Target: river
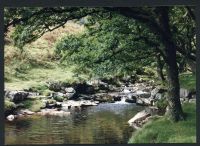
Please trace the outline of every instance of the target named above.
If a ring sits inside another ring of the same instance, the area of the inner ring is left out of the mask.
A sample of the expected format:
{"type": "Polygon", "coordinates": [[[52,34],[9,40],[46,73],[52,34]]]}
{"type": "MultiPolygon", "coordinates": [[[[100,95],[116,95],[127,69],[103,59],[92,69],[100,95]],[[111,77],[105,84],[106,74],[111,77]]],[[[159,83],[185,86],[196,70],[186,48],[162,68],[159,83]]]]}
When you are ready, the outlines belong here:
{"type": "Polygon", "coordinates": [[[132,104],[122,104],[106,103],[102,103],[97,106],[92,106],[83,108],[78,110],[74,110],[71,115],[66,117],[50,116],[34,116],[26,117],[15,120],[11,122],[6,121],[5,126],[5,144],[118,144],[127,143],[132,134],[134,130],[133,128],[129,127],[127,121],[133,117],[137,112],[142,110],[143,107],[132,104]]]}

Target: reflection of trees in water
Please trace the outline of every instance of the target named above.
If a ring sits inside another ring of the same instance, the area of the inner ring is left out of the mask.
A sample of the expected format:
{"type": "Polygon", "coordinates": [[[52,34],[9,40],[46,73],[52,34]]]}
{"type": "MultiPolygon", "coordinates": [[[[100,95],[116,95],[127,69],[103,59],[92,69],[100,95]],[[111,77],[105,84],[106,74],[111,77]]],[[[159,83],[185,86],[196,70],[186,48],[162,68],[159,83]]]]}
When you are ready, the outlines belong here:
{"type": "Polygon", "coordinates": [[[85,122],[83,121],[87,120],[88,114],[88,112],[86,108],[82,107],[83,108],[77,107],[73,108],[75,109],[71,109],[70,113],[71,111],[71,117],[74,125],[81,124],[85,124],[85,122]]]}
{"type": "Polygon", "coordinates": [[[19,131],[29,129],[31,126],[31,121],[28,119],[24,119],[22,120],[17,120],[15,124],[16,131],[17,130],[19,131]]]}
{"type": "Polygon", "coordinates": [[[25,119],[18,121],[13,121],[19,123],[15,123],[7,128],[11,128],[5,133],[9,134],[6,141],[10,143],[21,144],[34,144],[38,143],[42,144],[82,144],[87,143],[100,144],[105,143],[103,144],[110,143],[127,143],[130,134],[131,134],[129,130],[133,128],[128,127],[127,122],[134,114],[136,109],[130,108],[129,109],[125,108],[123,114],[118,114],[118,112],[114,112],[113,109],[108,109],[100,110],[93,107],[77,109],[73,111],[74,113],[67,117],[46,116],[38,118],[25,119]],[[14,131],[19,128],[19,133],[14,133],[14,135],[9,132],[14,131]]]}

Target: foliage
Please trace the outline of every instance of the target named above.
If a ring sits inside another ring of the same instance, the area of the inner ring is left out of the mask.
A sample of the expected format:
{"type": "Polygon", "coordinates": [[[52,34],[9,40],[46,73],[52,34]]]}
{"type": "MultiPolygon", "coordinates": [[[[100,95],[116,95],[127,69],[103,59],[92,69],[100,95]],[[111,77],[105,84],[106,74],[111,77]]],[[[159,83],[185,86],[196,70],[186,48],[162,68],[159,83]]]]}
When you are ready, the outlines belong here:
{"type": "Polygon", "coordinates": [[[48,86],[44,84],[39,84],[30,88],[29,89],[30,91],[35,92],[39,92],[41,94],[48,89],[48,86]]]}
{"type": "Polygon", "coordinates": [[[4,102],[4,110],[6,111],[10,111],[16,108],[16,107],[15,103],[10,101],[7,99],[5,99],[4,102]]]}
{"type": "Polygon", "coordinates": [[[158,106],[159,111],[164,112],[165,112],[166,108],[168,104],[166,97],[162,97],[161,99],[157,101],[155,105],[156,105],[157,108],[158,106]]]}
{"type": "Polygon", "coordinates": [[[62,39],[57,43],[56,48],[56,53],[62,56],[61,61],[65,61],[69,63],[79,64],[79,71],[91,73],[91,76],[95,74],[97,76],[107,76],[115,74],[116,75],[128,74],[132,74],[134,69],[136,69],[144,65],[149,64],[150,60],[146,60],[152,56],[146,55],[148,53],[152,53],[152,48],[144,44],[144,42],[136,42],[133,40],[138,39],[138,35],[134,31],[133,29],[137,30],[137,24],[133,21],[121,16],[115,15],[113,14],[112,18],[108,20],[107,18],[87,18],[87,23],[85,24],[89,30],[86,33],[79,36],[67,36],[62,39]],[[94,25],[93,22],[97,22],[94,25]]]}
{"type": "MultiPolygon", "coordinates": [[[[83,20],[78,22],[87,26],[88,30],[85,34],[78,36],[66,36],[58,45],[56,54],[61,55],[63,61],[79,65],[79,71],[82,73],[88,73],[89,77],[100,76],[118,75],[125,74],[132,74],[133,71],[142,66],[148,65],[153,61],[155,56],[160,55],[166,63],[168,79],[168,93],[171,95],[178,95],[170,99],[173,107],[170,111],[175,119],[178,120],[182,119],[183,115],[180,102],[174,102],[173,98],[179,98],[179,85],[177,60],[178,60],[176,56],[184,56],[186,59],[194,61],[196,60],[195,51],[194,21],[192,21],[192,28],[189,24],[190,20],[194,20],[193,15],[193,10],[189,7],[151,7],[117,8],[96,8],[66,7],[59,7],[55,8],[40,8],[36,11],[35,9],[29,11],[29,17],[23,15],[24,12],[20,12],[16,20],[9,19],[10,15],[6,18],[5,25],[5,30],[11,25],[17,25],[13,37],[16,46],[22,49],[25,44],[35,40],[40,37],[45,33],[53,30],[64,25],[69,20],[81,19],[83,20]],[[187,24],[182,23],[185,20],[187,24]],[[189,39],[185,39],[186,35],[189,39]]],[[[184,59],[179,61],[179,64],[184,61],[184,59]]],[[[16,7],[16,12],[19,12],[16,7]]]]}
{"type": "Polygon", "coordinates": [[[181,73],[179,77],[180,81],[180,86],[183,88],[185,88],[191,91],[197,90],[196,89],[196,75],[191,73],[182,73],[182,75],[181,73]]]}
{"type": "Polygon", "coordinates": [[[129,141],[129,143],[196,143],[196,104],[192,103],[186,103],[183,105],[183,109],[187,116],[187,118],[185,121],[181,121],[177,123],[173,123],[166,118],[165,117],[153,119],[146,124],[141,130],[136,131],[136,133],[134,133],[129,141]]]}

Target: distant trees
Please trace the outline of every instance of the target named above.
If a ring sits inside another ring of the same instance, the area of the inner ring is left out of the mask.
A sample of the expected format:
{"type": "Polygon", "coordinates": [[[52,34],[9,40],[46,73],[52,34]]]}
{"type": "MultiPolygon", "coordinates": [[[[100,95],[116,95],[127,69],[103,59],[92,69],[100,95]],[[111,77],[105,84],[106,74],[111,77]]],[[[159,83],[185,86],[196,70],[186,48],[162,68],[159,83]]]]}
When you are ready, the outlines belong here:
{"type": "MultiPolygon", "coordinates": [[[[57,53],[62,54],[62,60],[69,59],[80,64],[79,65],[83,68],[87,68],[92,70],[97,74],[101,75],[105,73],[122,72],[120,71],[131,72],[138,66],[147,64],[157,57],[158,68],[158,72],[164,81],[164,78],[162,70],[163,66],[163,61],[166,65],[168,86],[169,112],[172,120],[177,121],[184,119],[183,112],[181,106],[179,92],[180,88],[178,76],[179,72],[177,55],[187,60],[186,62],[194,72],[194,65],[196,60],[195,23],[195,18],[192,7],[154,7],[122,8],[118,7],[114,8],[110,7],[102,8],[70,8],[60,7],[56,8],[25,8],[21,9],[17,8],[13,8],[9,10],[5,10],[5,36],[9,26],[15,26],[15,31],[13,37],[16,46],[23,48],[24,45],[42,36],[45,32],[53,30],[64,25],[69,20],[84,18],[86,19],[82,23],[87,26],[88,30],[86,33],[80,36],[69,36],[64,38],[57,45],[57,53]]],[[[180,62],[179,67],[181,67],[180,62]]]]}

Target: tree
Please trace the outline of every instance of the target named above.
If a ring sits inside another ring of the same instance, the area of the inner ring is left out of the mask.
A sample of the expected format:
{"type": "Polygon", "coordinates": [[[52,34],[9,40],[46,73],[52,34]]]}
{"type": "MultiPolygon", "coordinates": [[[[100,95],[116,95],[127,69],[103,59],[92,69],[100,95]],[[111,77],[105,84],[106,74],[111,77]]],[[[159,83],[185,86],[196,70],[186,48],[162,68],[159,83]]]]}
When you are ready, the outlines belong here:
{"type": "MultiPolygon", "coordinates": [[[[127,41],[133,42],[132,47],[135,51],[131,53],[134,50],[129,47],[124,46],[119,48],[119,37],[111,33],[112,37],[106,42],[107,46],[104,46],[105,53],[101,51],[90,56],[89,52],[81,55],[84,56],[81,61],[87,62],[88,65],[92,65],[88,62],[93,61],[98,63],[103,61],[102,70],[106,66],[110,68],[114,68],[110,62],[106,61],[107,59],[114,60],[115,64],[119,66],[119,60],[115,58],[116,54],[123,54],[127,59],[125,61],[127,65],[122,65],[122,68],[128,67],[135,59],[131,59],[131,55],[133,55],[139,51],[141,56],[142,52],[135,47],[138,41],[139,46],[145,43],[150,48],[157,46],[155,50],[149,49],[150,53],[160,53],[167,66],[168,96],[170,113],[172,120],[177,121],[184,119],[183,112],[181,107],[179,91],[180,88],[178,76],[178,69],[176,55],[179,54],[195,62],[195,37],[193,27],[189,27],[189,23],[184,25],[175,20],[181,20],[183,12],[187,9],[185,16],[189,22],[190,18],[195,19],[192,12],[193,12],[191,8],[157,7],[123,8],[114,8],[110,7],[104,8],[69,8],[59,7],[57,8],[45,8],[33,9],[28,16],[24,16],[24,12],[19,12],[18,8],[16,10],[18,18],[6,18],[5,31],[11,25],[17,25],[19,31],[14,35],[17,41],[27,43],[38,38],[46,32],[51,31],[62,26],[69,20],[82,18],[87,16],[91,16],[94,18],[105,18],[108,20],[114,15],[121,15],[132,21],[140,29],[132,28],[133,32],[140,34],[142,28],[148,32],[143,36],[137,37],[130,37],[131,34],[122,36],[127,38],[127,41]],[[184,33],[181,33],[180,26],[184,28],[184,33]],[[25,34],[22,38],[21,34],[25,34]],[[126,51],[122,51],[125,47],[126,51]],[[90,61],[86,59],[90,57],[90,61]],[[188,33],[187,37],[184,36],[188,33]]],[[[80,46],[79,49],[84,49],[84,42],[78,42],[80,46]]],[[[93,43],[89,48],[96,47],[93,43]]],[[[108,39],[106,34],[104,40],[108,39]]],[[[126,28],[129,32],[131,30],[126,28]]],[[[144,55],[142,55],[144,58],[146,60],[144,55]]]]}

